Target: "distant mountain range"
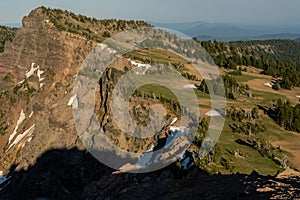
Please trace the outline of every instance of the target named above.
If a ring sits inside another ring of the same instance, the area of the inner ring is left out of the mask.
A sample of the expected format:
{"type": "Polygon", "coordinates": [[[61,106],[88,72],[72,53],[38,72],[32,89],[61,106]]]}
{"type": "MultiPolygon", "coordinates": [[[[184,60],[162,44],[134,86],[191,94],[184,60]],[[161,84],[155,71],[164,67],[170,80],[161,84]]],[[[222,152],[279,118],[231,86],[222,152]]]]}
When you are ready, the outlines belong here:
{"type": "Polygon", "coordinates": [[[256,40],[279,39],[293,39],[300,38],[300,27],[296,26],[277,26],[265,25],[267,26],[259,25],[249,25],[235,24],[215,23],[199,22],[177,23],[163,23],[149,22],[157,27],[172,29],[183,33],[191,37],[196,37],[202,40],[213,40],[226,41],[249,40],[256,40]]]}
{"type": "MultiPolygon", "coordinates": [[[[265,25],[267,26],[259,25],[252,25],[216,23],[211,23],[203,22],[199,21],[200,22],[174,23],[164,23],[148,22],[157,27],[171,29],[183,33],[191,37],[196,37],[201,40],[207,40],[230,41],[236,41],[240,40],[244,41],[251,40],[258,40],[281,39],[288,39],[300,41],[300,26],[277,26],[265,25]]],[[[0,25],[19,28],[23,25],[20,23],[7,23],[1,24],[0,25]]]]}

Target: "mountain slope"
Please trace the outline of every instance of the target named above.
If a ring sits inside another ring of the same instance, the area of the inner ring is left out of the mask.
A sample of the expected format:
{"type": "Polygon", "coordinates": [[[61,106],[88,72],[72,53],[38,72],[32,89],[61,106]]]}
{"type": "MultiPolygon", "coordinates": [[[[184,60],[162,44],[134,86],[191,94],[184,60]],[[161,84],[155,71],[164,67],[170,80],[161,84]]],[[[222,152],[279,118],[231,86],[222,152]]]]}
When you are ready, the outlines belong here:
{"type": "Polygon", "coordinates": [[[0,169],[6,171],[14,164],[21,163],[18,168],[22,168],[34,163],[37,157],[47,150],[55,148],[62,148],[76,146],[83,148],[78,140],[72,117],[72,112],[71,107],[67,105],[70,98],[73,86],[73,80],[79,69],[86,55],[94,48],[97,43],[96,41],[102,40],[106,37],[119,31],[134,28],[138,25],[147,25],[146,23],[133,21],[129,22],[112,20],[99,21],[59,10],[52,10],[42,7],[33,10],[28,16],[23,18],[23,27],[18,30],[12,43],[6,45],[4,53],[0,55],[1,105],[1,126],[2,134],[0,137],[0,147],[3,151],[0,156],[0,169]],[[76,33],[70,28],[75,26],[81,27],[76,33]],[[26,146],[27,140],[30,141],[26,146]],[[117,27],[113,29],[110,27],[117,27]]]}

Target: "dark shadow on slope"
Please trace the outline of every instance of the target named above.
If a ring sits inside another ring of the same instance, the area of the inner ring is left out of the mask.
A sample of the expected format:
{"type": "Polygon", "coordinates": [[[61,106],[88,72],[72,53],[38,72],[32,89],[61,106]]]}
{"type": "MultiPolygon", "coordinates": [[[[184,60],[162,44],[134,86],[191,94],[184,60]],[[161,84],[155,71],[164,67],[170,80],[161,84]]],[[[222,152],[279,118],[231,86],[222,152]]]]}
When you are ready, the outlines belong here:
{"type": "Polygon", "coordinates": [[[250,175],[234,174],[236,175],[216,175],[210,176],[199,169],[193,168],[186,172],[181,171],[173,164],[161,170],[155,172],[142,174],[130,174],[126,173],[118,174],[111,174],[116,171],[105,166],[88,153],[74,149],[63,149],[61,150],[52,150],[45,153],[37,160],[35,165],[31,166],[27,171],[14,172],[8,186],[0,192],[0,199],[75,199],[230,199],[268,199],[272,197],[286,198],[299,197],[300,177],[285,179],[277,179],[270,176],[268,177],[262,176],[254,172],[250,175]],[[265,192],[257,192],[258,188],[265,188],[265,192]]]}

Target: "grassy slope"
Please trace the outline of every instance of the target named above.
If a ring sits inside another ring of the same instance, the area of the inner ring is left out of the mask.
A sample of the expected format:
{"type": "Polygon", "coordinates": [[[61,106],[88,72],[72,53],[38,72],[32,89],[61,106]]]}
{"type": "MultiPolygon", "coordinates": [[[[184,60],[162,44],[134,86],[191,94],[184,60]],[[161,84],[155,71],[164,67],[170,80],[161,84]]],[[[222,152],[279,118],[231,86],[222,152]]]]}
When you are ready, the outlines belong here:
{"type": "MultiPolygon", "coordinates": [[[[219,153],[216,157],[216,163],[211,168],[211,170],[226,173],[238,172],[250,174],[254,170],[263,175],[273,175],[282,170],[281,166],[277,165],[273,160],[266,157],[261,156],[259,152],[250,147],[239,144],[235,141],[240,138],[245,140],[249,139],[249,136],[233,133],[231,129],[228,125],[231,121],[227,119],[222,133],[218,142],[219,153]],[[227,169],[218,162],[221,158],[226,159],[232,167],[230,171],[227,169]],[[235,157],[235,152],[239,152],[244,158],[235,157]]],[[[296,103],[294,98],[291,98],[296,91],[276,91],[257,84],[264,82],[271,81],[272,77],[260,75],[257,71],[249,68],[247,73],[245,73],[241,76],[236,76],[236,80],[240,83],[245,84],[249,84],[253,97],[239,96],[236,101],[228,101],[228,106],[234,105],[237,108],[246,108],[250,109],[257,105],[270,105],[272,101],[280,98],[289,99],[296,103]]],[[[300,168],[300,166],[296,159],[298,155],[293,155],[288,147],[297,148],[297,140],[295,140],[298,136],[282,129],[271,119],[262,113],[260,113],[262,116],[262,123],[267,127],[267,131],[258,136],[271,143],[276,148],[272,153],[281,160],[283,155],[289,155],[289,165],[293,167],[300,168]],[[278,145],[278,141],[284,141],[286,140],[293,142],[289,145],[286,144],[278,145]],[[281,149],[276,149],[279,145],[281,149]]],[[[133,52],[129,57],[142,61],[147,58],[154,62],[165,64],[179,63],[183,63],[185,67],[178,71],[193,73],[192,66],[178,56],[158,50],[143,50],[139,52],[133,52]]],[[[174,95],[168,95],[169,91],[159,87],[154,87],[150,85],[142,86],[142,89],[145,93],[150,94],[154,92],[162,94],[172,99],[174,95]]],[[[207,110],[209,101],[209,95],[196,91],[195,92],[199,100],[200,108],[207,110]]],[[[298,88],[294,89],[298,92],[298,88]]]]}

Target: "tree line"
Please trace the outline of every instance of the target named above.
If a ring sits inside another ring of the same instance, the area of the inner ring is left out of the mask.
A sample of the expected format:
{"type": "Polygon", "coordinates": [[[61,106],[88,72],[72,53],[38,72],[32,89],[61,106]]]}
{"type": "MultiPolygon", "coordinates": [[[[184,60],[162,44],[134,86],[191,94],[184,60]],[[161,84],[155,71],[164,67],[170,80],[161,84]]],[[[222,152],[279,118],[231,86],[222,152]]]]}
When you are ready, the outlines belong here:
{"type": "Polygon", "coordinates": [[[292,106],[290,102],[288,101],[283,101],[280,99],[278,99],[276,103],[275,110],[271,110],[270,109],[269,113],[275,120],[277,124],[286,129],[291,131],[295,131],[299,133],[300,133],[300,104],[295,105],[297,106],[292,106]]]}
{"type": "Polygon", "coordinates": [[[194,39],[199,42],[206,51],[210,54],[214,61],[216,65],[226,68],[231,69],[237,70],[237,66],[252,66],[257,68],[262,69],[264,74],[272,76],[276,78],[281,77],[281,81],[277,85],[284,89],[290,89],[297,86],[300,86],[300,60],[298,55],[300,55],[300,43],[295,41],[283,40],[258,41],[244,42],[245,41],[227,43],[223,42],[213,41],[200,41],[195,38],[194,39]]]}

